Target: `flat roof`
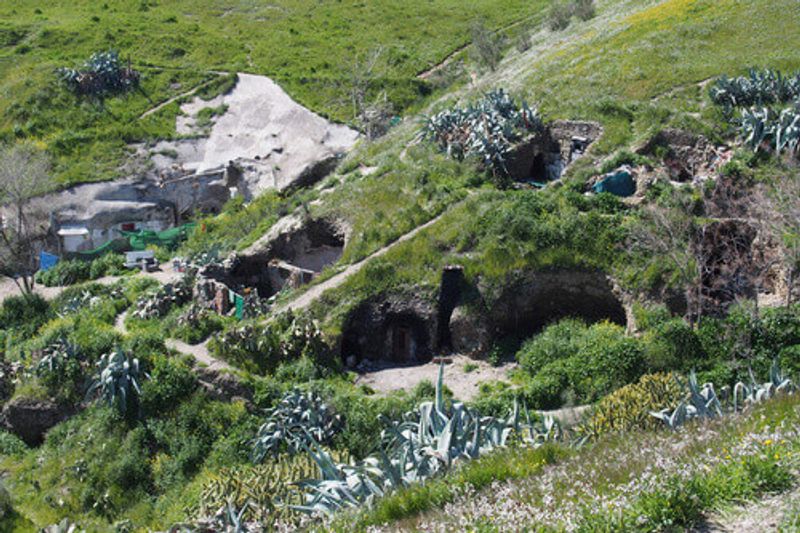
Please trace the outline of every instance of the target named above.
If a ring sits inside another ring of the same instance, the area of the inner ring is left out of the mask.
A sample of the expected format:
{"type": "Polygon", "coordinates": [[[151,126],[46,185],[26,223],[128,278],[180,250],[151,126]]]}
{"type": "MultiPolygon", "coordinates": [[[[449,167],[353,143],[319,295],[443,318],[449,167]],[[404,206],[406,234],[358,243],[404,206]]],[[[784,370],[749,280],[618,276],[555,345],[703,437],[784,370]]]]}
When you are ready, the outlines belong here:
{"type": "Polygon", "coordinates": [[[57,234],[60,236],[80,236],[89,234],[89,229],[82,227],[70,227],[68,228],[62,228],[58,230],[57,234]]]}

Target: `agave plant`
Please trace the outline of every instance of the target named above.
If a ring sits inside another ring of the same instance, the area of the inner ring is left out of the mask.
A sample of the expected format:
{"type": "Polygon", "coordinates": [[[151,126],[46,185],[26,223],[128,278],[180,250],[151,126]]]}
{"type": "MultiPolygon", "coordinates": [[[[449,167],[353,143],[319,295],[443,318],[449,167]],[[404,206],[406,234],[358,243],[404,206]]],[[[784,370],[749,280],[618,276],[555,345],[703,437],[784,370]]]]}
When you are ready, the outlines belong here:
{"type": "Polygon", "coordinates": [[[513,143],[519,140],[522,132],[535,132],[540,130],[543,124],[537,110],[531,109],[525,101],[518,105],[507,93],[500,89],[488,93],[479,101],[464,107],[455,107],[425,118],[421,137],[434,141],[449,157],[460,160],[473,156],[480,161],[483,167],[496,176],[503,176],[507,175],[506,160],[513,143]]]}
{"type": "Polygon", "coordinates": [[[739,382],[734,386],[733,393],[733,404],[734,412],[747,406],[757,404],[772,398],[777,394],[784,393],[793,393],[796,389],[795,384],[781,371],[777,357],[772,362],[769,375],[769,381],[764,383],[758,383],[755,378],[752,370],[749,371],[750,379],[750,384],[739,382]]]}
{"type": "Polygon", "coordinates": [[[261,426],[256,437],[252,454],[253,462],[260,463],[268,456],[274,456],[285,450],[292,454],[302,451],[306,445],[312,442],[323,444],[329,442],[342,426],[341,417],[335,414],[329,405],[317,393],[311,392],[304,393],[296,390],[286,394],[277,406],[268,412],[265,423],[261,426]]]}
{"type": "Polygon", "coordinates": [[[42,375],[46,373],[61,373],[69,360],[75,360],[80,359],[80,355],[77,346],[69,342],[66,338],[62,337],[43,350],[42,355],[36,365],[35,371],[38,375],[42,375]]]}
{"type": "Polygon", "coordinates": [[[96,96],[125,92],[139,86],[140,74],[129,66],[124,66],[121,61],[117,52],[112,50],[94,53],[84,65],[82,69],[62,68],[57,71],[61,81],[76,94],[96,96]]]}
{"type": "Polygon", "coordinates": [[[800,149],[800,107],[784,109],[778,113],[768,108],[757,108],[743,109],[738,123],[741,137],[747,146],[756,151],[760,150],[766,146],[778,153],[786,152],[795,153],[800,149]]]}
{"type": "Polygon", "coordinates": [[[129,402],[135,400],[141,392],[139,382],[141,376],[147,375],[140,371],[138,359],[129,357],[118,347],[115,351],[103,355],[97,364],[99,372],[94,378],[87,392],[87,399],[99,395],[110,405],[117,408],[122,413],[127,413],[129,402]]]}
{"type": "Polygon", "coordinates": [[[456,401],[450,406],[445,404],[443,396],[443,364],[439,371],[434,402],[421,403],[415,411],[406,413],[400,423],[389,422],[389,427],[383,433],[384,449],[358,464],[339,464],[326,452],[313,442],[309,445],[303,444],[319,467],[321,474],[319,479],[303,481],[299,484],[305,493],[305,504],[292,507],[309,514],[330,514],[341,508],[366,505],[389,491],[422,481],[448,468],[456,461],[473,459],[491,450],[505,445],[520,426],[519,410],[516,406],[506,419],[483,417],[456,401]]]}
{"type": "Polygon", "coordinates": [[[747,75],[734,78],[722,77],[716,80],[709,88],[709,94],[713,102],[728,109],[740,106],[765,105],[789,102],[800,98],[800,73],[786,76],[779,71],[767,69],[759,70],[751,69],[747,75]]]}
{"type": "Polygon", "coordinates": [[[671,429],[677,429],[689,420],[697,418],[708,419],[719,417],[723,415],[722,406],[712,383],[706,383],[701,386],[698,385],[696,374],[692,371],[686,384],[676,377],[679,387],[686,391],[687,399],[680,402],[675,409],[667,409],[649,413],[663,422],[671,429]]]}

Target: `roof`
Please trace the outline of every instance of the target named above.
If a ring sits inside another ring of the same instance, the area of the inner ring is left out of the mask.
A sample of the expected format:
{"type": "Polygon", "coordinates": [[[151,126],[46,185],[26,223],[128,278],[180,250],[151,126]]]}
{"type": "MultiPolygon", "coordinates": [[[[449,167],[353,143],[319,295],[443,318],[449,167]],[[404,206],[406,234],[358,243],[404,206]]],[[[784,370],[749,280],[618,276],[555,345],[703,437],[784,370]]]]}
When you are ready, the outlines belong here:
{"type": "Polygon", "coordinates": [[[65,227],[67,228],[62,228],[58,230],[57,234],[60,236],[81,236],[89,234],[89,230],[84,227],[65,227]]]}

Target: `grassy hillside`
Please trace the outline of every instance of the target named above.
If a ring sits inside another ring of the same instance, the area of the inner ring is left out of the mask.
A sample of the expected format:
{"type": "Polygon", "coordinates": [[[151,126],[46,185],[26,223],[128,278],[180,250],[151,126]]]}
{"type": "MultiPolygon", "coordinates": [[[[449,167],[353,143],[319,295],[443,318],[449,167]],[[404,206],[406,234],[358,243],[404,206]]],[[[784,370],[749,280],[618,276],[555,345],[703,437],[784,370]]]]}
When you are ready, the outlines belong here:
{"type": "Polygon", "coordinates": [[[346,100],[352,67],[377,48],[383,50],[373,91],[386,90],[399,112],[433,89],[416,79],[416,74],[444,59],[449,53],[469,41],[470,26],[477,20],[494,29],[525,22],[540,13],[545,1],[528,2],[516,0],[470,2],[438,1],[323,2],[292,0],[266,3],[233,0],[229,2],[132,2],[123,0],[103,2],[42,2],[28,0],[0,5],[0,139],[33,139],[42,143],[57,161],[57,175],[64,184],[113,178],[127,143],[173,136],[177,103],[144,120],[137,120],[142,113],[172,96],[179,95],[217,76],[214,72],[247,72],[271,76],[302,104],[341,121],[353,118],[346,100]],[[56,83],[54,69],[64,66],[77,67],[95,51],[114,49],[143,73],[142,91],[123,97],[111,98],[102,106],[79,102],[56,83]]]}
{"type": "MultiPolygon", "coordinates": [[[[403,122],[378,141],[362,144],[318,187],[282,194],[268,192],[248,205],[233,200],[179,251],[188,255],[245,249],[288,212],[333,219],[351,229],[341,259],[312,283],[321,282],[438,216],[436,223],[389,250],[314,303],[306,316],[241,321],[198,310],[182,297],[155,292],[154,284],[132,276],[111,287],[77,286],[52,302],[7,300],[0,309],[0,356],[20,366],[16,384],[0,380],[3,401],[46,398],[70,406],[81,403],[103,355],[118,346],[141,364],[143,385],[130,409],[101,398],[53,429],[37,447],[0,430],[0,461],[9,522],[22,532],[70,518],[88,530],[164,530],[172,524],[214,514],[224,502],[220,494],[258,494],[260,519],[275,521],[287,510],[274,496],[305,472],[319,474],[306,455],[287,457],[285,448],[261,465],[253,464],[253,442],[267,416],[293,388],[316,392],[341,419],[324,445],[338,458],[363,459],[383,446],[381,432],[435,392],[427,381],[410,391],[380,396],[344,369],[336,348],[349,313],[366,300],[389,292],[435,302],[444,265],[463,265],[470,296],[480,292],[490,307],[514,278],[534,271],[584,269],[615,275],[622,285],[670,278],[673,266],[661,257],[638,257],[625,247],[627,232],[643,222],[642,210],[611,195],[584,195],[588,179],[630,161],[663,167],[661,155],[633,156],[635,146],[666,126],[686,129],[732,145],[737,154],[727,171],[744,193],[776,176],[798,176],[796,162],[738,148],[732,126],[710,102],[704,81],[717,76],[738,74],[753,66],[800,70],[796,0],[606,0],[597,2],[597,16],[555,32],[545,23],[546,1],[315,2],[309,1],[21,2],[0,5],[0,138],[38,141],[53,156],[61,183],[113,178],[130,142],[173,136],[177,102],[140,121],[139,115],[166,99],[202,85],[207,95],[227,89],[236,70],[271,75],[304,104],[342,121],[351,118],[342,100],[353,60],[382,45],[387,65],[378,84],[405,113],[403,122]],[[471,161],[453,161],[419,138],[418,111],[437,110],[501,86],[539,106],[547,119],[597,120],[605,134],[560,182],[542,189],[500,189],[471,161]],[[470,24],[478,18],[491,28],[529,28],[530,48],[509,47],[500,67],[470,82],[462,75],[450,86],[421,83],[415,76],[467,42],[470,24]],[[142,90],[98,104],[80,103],[53,81],[56,66],[77,66],[91,51],[118,48],[143,74],[142,90]],[[221,395],[191,357],[166,348],[168,337],[194,343],[212,334],[227,340],[211,342],[211,354],[236,367],[233,390],[221,395]],[[160,308],[165,310],[137,318],[135,311],[160,308]]],[[[708,511],[792,488],[797,479],[798,395],[675,432],[646,430],[604,436],[578,449],[556,442],[537,448],[514,445],[378,500],[373,508],[335,518],[330,527],[340,530],[381,526],[428,530],[507,530],[522,522],[594,530],[653,530],[697,524],[708,511]]],[[[786,371],[800,371],[800,305],[761,311],[744,304],[721,317],[705,317],[693,324],[645,300],[634,307],[640,336],[616,324],[563,321],[526,340],[529,331],[494,333],[488,359],[516,358],[520,365],[505,384],[486,384],[469,407],[503,417],[520,397],[533,409],[594,401],[652,372],[697,373],[720,386],[749,379],[748,367],[765,376],[775,356],[786,371]]],[[[693,206],[709,191],[663,183],[648,192],[643,204],[693,206]]],[[[304,286],[278,295],[283,302],[308,289],[304,286]]]]}

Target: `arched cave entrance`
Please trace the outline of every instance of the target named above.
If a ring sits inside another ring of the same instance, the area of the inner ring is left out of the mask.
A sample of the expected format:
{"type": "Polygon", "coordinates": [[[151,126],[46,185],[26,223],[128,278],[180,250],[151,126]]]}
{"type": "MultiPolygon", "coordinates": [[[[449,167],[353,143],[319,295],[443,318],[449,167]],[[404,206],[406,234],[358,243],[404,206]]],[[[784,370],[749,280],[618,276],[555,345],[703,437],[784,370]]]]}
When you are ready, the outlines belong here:
{"type": "Polygon", "coordinates": [[[391,297],[384,300],[366,302],[350,313],[344,325],[341,339],[340,352],[345,363],[357,363],[367,359],[380,364],[403,365],[419,364],[429,361],[433,353],[437,319],[434,306],[426,302],[415,300],[406,301],[398,297],[391,297]]]}
{"type": "Polygon", "coordinates": [[[500,297],[490,311],[491,319],[496,335],[500,337],[513,336],[522,339],[538,333],[548,325],[563,318],[572,317],[579,318],[591,323],[607,320],[624,326],[626,322],[625,310],[606,275],[601,272],[581,271],[562,271],[558,272],[541,272],[530,274],[506,287],[500,297]]]}

